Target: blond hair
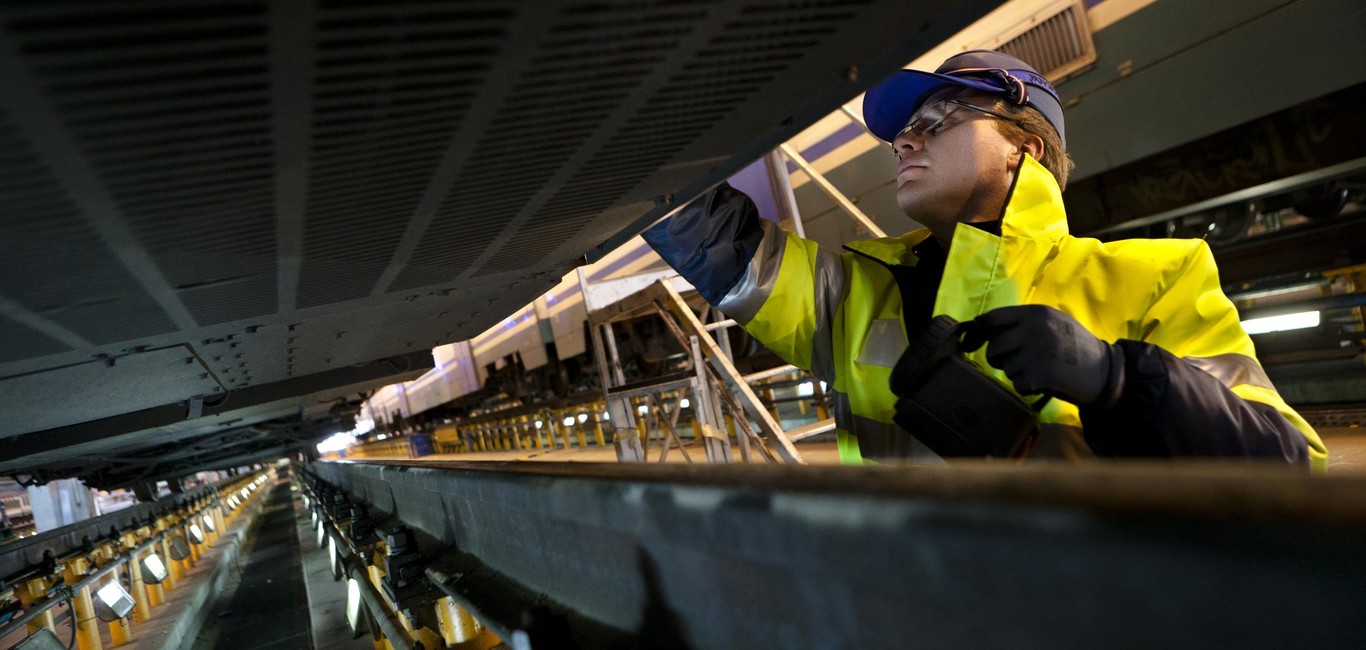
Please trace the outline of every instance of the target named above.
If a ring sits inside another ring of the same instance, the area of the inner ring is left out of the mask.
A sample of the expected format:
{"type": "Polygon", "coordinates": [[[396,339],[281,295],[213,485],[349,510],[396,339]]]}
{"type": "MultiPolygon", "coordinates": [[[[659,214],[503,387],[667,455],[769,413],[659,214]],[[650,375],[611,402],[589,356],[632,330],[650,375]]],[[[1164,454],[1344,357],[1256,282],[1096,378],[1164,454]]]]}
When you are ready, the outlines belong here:
{"type": "Polygon", "coordinates": [[[1065,189],[1068,179],[1075,164],[1064,149],[1061,137],[1051,123],[1037,110],[1026,105],[1018,105],[998,99],[993,109],[1011,118],[1010,120],[992,120],[1001,134],[1009,140],[1022,140],[1032,135],[1040,138],[1043,143],[1043,152],[1039,161],[1055,178],[1061,190],[1065,189]]]}

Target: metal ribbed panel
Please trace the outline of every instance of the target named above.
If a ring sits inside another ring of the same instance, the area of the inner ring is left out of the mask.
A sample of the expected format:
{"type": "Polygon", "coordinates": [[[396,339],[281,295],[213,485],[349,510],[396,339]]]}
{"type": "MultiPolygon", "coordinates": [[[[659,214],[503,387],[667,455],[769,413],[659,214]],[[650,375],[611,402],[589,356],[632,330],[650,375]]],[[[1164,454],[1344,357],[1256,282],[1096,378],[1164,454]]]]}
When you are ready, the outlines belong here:
{"type": "Polygon", "coordinates": [[[198,324],[211,325],[275,312],[275,261],[269,96],[264,74],[267,68],[265,5],[261,2],[223,2],[160,6],[148,3],[117,2],[94,12],[71,3],[31,4],[28,13],[7,25],[76,143],[81,147],[123,217],[198,324]]]}
{"type": "MultiPolygon", "coordinates": [[[[407,372],[412,363],[373,362],[475,335],[554,285],[556,272],[634,231],[667,208],[660,195],[691,196],[815,121],[914,55],[927,34],[952,33],[989,8],[990,0],[857,1],[697,0],[199,0],[0,0],[0,378],[0,411],[17,414],[0,437],[72,426],[63,433],[26,439],[21,461],[16,441],[0,445],[0,466],[102,475],[110,462],[71,465],[56,452],[79,429],[82,457],[169,444],[167,425],[182,422],[196,396],[229,390],[224,422],[250,417],[312,419],[293,408],[257,412],[245,396],[313,403],[369,366],[364,382],[407,372]],[[136,389],[137,401],[111,387],[136,389]]],[[[186,441],[216,427],[206,416],[182,426],[186,441]]]]}
{"type": "MultiPolygon", "coordinates": [[[[0,241],[5,242],[5,254],[0,256],[0,295],[98,345],[173,332],[176,328],[170,319],[112,255],[26,141],[19,137],[5,115],[0,114],[0,241]]],[[[64,349],[59,343],[46,342],[25,330],[0,334],[6,349],[0,357],[7,361],[40,356],[64,349]]]]}
{"type": "Polygon", "coordinates": [[[54,354],[67,351],[69,347],[32,329],[0,319],[0,363],[4,363],[32,358],[49,354],[54,354]]]}
{"type": "Polygon", "coordinates": [[[363,297],[370,293],[388,265],[450,139],[480,87],[515,13],[497,3],[455,7],[447,5],[375,6],[353,2],[324,2],[320,9],[311,175],[298,306],[306,307],[363,297]]]}
{"type": "Polygon", "coordinates": [[[1063,7],[1058,13],[1042,21],[1038,25],[1000,45],[997,49],[1027,62],[1055,84],[1095,62],[1096,55],[1090,27],[1087,21],[1085,7],[1080,1],[1063,7]]]}
{"type": "Polygon", "coordinates": [[[613,128],[597,152],[557,191],[479,271],[480,275],[512,271],[526,267],[528,260],[540,259],[557,249],[569,235],[581,229],[700,136],[719,125],[736,107],[759,96],[760,90],[821,39],[829,36],[856,15],[852,9],[868,2],[758,2],[745,4],[736,16],[689,58],[630,115],[617,115],[621,123],[613,128]]]}
{"type": "MultiPolygon", "coordinates": [[[[537,223],[556,218],[541,212],[557,204],[538,192],[581,148],[592,145],[592,137],[612,127],[613,114],[706,14],[700,7],[714,2],[684,2],[653,6],[568,5],[555,14],[543,40],[475,145],[470,158],[484,163],[463,168],[456,185],[441,206],[435,220],[390,291],[449,281],[469,267],[519,216],[531,210],[537,223]]],[[[560,245],[584,223],[580,219],[543,235],[560,245]]],[[[511,269],[527,268],[539,260],[514,252],[501,266],[511,269]]],[[[608,198],[586,197],[595,213],[620,195],[619,191],[608,198]]]]}

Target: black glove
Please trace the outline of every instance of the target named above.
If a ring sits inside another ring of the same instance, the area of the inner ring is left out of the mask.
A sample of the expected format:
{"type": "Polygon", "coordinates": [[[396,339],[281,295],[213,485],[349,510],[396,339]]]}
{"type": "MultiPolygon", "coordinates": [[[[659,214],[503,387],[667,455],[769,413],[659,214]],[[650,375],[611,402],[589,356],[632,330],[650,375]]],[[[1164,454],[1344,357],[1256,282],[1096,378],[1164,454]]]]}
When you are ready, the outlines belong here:
{"type": "Polygon", "coordinates": [[[1021,394],[1043,393],[1053,395],[1079,406],[1096,406],[1107,408],[1117,400],[1122,390],[1124,358],[1119,348],[1097,338],[1073,317],[1057,309],[1042,305],[1021,305],[994,309],[974,319],[964,342],[965,348],[976,349],[984,339],[987,345],[987,360],[994,367],[1003,371],[1021,394]]]}

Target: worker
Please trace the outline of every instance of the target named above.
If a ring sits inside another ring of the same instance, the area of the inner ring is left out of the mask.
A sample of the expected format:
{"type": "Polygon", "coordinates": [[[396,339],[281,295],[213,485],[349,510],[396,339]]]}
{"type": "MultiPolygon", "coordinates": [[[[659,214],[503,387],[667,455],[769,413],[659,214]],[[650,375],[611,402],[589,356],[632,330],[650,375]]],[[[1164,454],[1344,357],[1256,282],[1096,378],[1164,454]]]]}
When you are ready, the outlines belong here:
{"type": "MultiPolygon", "coordinates": [[[[1213,255],[1202,239],[1132,239],[1106,243],[1069,235],[1061,193],[1070,171],[1061,103],[1050,83],[1027,64],[1003,53],[970,50],[949,58],[933,73],[903,69],[865,94],[864,113],[870,133],[890,144],[897,163],[896,197],[905,214],[925,227],[900,236],[850,242],[838,253],[762,220],[750,198],[724,183],[644,232],[644,239],[709,301],[786,361],[810,371],[833,388],[838,446],[842,463],[937,462],[939,456],[917,438],[906,414],[910,395],[893,392],[894,368],[937,315],[970,325],[981,346],[962,355],[1017,399],[1038,408],[1029,458],[1160,457],[1261,457],[1324,468],[1327,452],[1315,431],[1284,402],[1264,373],[1234,306],[1221,290],[1213,255]]],[[[941,386],[938,392],[961,413],[978,410],[988,403],[941,386]]]]}

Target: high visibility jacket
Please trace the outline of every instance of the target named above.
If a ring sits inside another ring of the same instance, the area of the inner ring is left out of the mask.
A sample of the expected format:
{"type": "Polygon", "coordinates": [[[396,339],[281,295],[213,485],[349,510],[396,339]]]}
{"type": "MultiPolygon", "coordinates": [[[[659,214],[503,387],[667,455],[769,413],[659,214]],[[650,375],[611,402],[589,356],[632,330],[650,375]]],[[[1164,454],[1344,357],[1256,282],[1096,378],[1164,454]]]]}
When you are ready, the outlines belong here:
{"type": "MultiPolygon", "coordinates": [[[[1203,240],[1125,240],[1107,243],[1069,235],[1060,190],[1050,172],[1028,156],[1021,165],[1002,216],[999,235],[961,223],[956,227],[932,311],[964,322],[1000,306],[1045,304],[1070,314],[1102,340],[1119,343],[1126,355],[1126,393],[1114,413],[1085,413],[1061,399],[1052,399],[1040,414],[1041,434],[1032,454],[1075,458],[1093,455],[1172,455],[1277,454],[1324,468],[1327,452],[1315,431],[1281,399],[1257,361],[1251,339],[1242,328],[1235,307],[1222,292],[1212,254],[1203,240]]],[[[889,386],[890,372],[907,346],[907,325],[902,318],[902,295],[888,266],[914,266],[918,260],[912,248],[931,236],[925,228],[897,237],[852,242],[837,254],[759,218],[751,200],[725,185],[645,233],[645,239],[710,301],[783,359],[814,374],[833,388],[841,462],[931,459],[935,456],[893,423],[895,397],[889,386]]],[[[1006,375],[988,364],[985,346],[968,355],[982,369],[1010,387],[1006,375]]]]}

